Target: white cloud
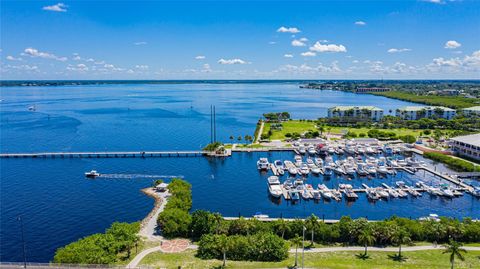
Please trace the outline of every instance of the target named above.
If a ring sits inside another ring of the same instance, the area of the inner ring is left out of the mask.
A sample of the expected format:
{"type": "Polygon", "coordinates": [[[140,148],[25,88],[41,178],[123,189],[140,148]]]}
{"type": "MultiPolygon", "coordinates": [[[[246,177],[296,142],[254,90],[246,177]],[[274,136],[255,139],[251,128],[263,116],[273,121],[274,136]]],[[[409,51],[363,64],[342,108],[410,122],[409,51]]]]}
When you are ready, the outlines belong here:
{"type": "Polygon", "coordinates": [[[90,59],[86,59],[86,62],[92,62],[96,61],[92,58],[88,58],[90,59]]]}
{"type": "Polygon", "coordinates": [[[411,49],[405,48],[392,48],[390,49],[386,52],[391,53],[399,53],[404,52],[411,51],[411,49]]]}
{"type": "Polygon", "coordinates": [[[299,47],[306,46],[306,45],[303,41],[294,39],[295,40],[292,40],[291,44],[292,46],[299,47]]]}
{"type": "Polygon", "coordinates": [[[435,71],[437,72],[446,69],[452,72],[480,72],[480,50],[476,50],[471,55],[467,55],[462,58],[458,57],[447,59],[442,57],[434,58],[431,63],[425,67],[430,71],[435,71]]]}
{"type": "Polygon", "coordinates": [[[5,67],[16,69],[18,70],[31,71],[38,72],[39,70],[39,68],[37,66],[33,65],[26,65],[12,66],[9,65],[5,67]]]}
{"type": "Polygon", "coordinates": [[[241,59],[235,58],[237,59],[223,59],[223,58],[217,61],[219,62],[217,63],[226,65],[241,64],[247,64],[247,62],[241,59]]]}
{"type": "Polygon", "coordinates": [[[307,57],[312,57],[316,56],[316,53],[314,52],[309,51],[301,53],[302,56],[307,57]]]}
{"type": "Polygon", "coordinates": [[[443,4],[445,3],[444,0],[420,0],[423,2],[427,2],[437,4],[443,4]]]}
{"type": "Polygon", "coordinates": [[[77,55],[72,59],[76,61],[82,60],[81,59],[81,57],[77,55]]]}
{"type": "Polygon", "coordinates": [[[284,57],[287,58],[292,58],[295,57],[291,54],[284,54],[284,57]]]}
{"type": "Polygon", "coordinates": [[[89,68],[84,64],[76,64],[78,65],[73,66],[75,65],[69,65],[65,68],[70,71],[75,71],[84,72],[89,70],[89,68]]]}
{"type": "Polygon", "coordinates": [[[354,60],[353,59],[352,63],[356,64],[360,62],[358,60],[354,60]]]}
{"type": "Polygon", "coordinates": [[[195,59],[200,60],[202,60],[206,58],[206,57],[202,55],[199,55],[195,57],[195,59]]]}
{"type": "Polygon", "coordinates": [[[144,41],[140,41],[138,42],[134,42],[133,44],[138,46],[141,45],[145,45],[148,43],[144,41]]]}
{"type": "Polygon", "coordinates": [[[454,40],[451,40],[446,42],[444,48],[451,49],[455,49],[462,46],[461,45],[459,42],[458,42],[454,40]]]}
{"type": "Polygon", "coordinates": [[[308,40],[308,39],[304,37],[299,39],[299,40],[303,42],[309,41],[308,40]]]}
{"type": "Polygon", "coordinates": [[[43,58],[48,59],[54,59],[60,61],[65,61],[68,59],[65,57],[60,57],[50,53],[38,51],[37,49],[33,48],[26,48],[22,54],[22,55],[26,55],[26,56],[43,58]]]}
{"type": "Polygon", "coordinates": [[[22,61],[22,58],[18,57],[20,58],[17,58],[13,56],[10,56],[10,55],[6,57],[6,60],[13,61],[22,61]]]}
{"type": "Polygon", "coordinates": [[[94,64],[99,65],[104,65],[105,63],[105,61],[97,61],[95,62],[94,63],[94,64]]]}
{"type": "Polygon", "coordinates": [[[285,27],[283,26],[278,29],[277,28],[277,32],[286,33],[291,33],[295,34],[296,33],[300,33],[300,30],[298,28],[294,27],[285,27]]]}
{"type": "Polygon", "coordinates": [[[135,68],[137,69],[144,70],[148,70],[149,68],[149,66],[147,65],[136,65],[135,68]]]}
{"type": "Polygon", "coordinates": [[[276,44],[276,42],[274,41],[270,41],[269,44],[272,45],[276,44]]]}
{"type": "Polygon", "coordinates": [[[321,52],[345,52],[347,51],[346,47],[342,45],[328,44],[321,44],[318,40],[314,45],[310,47],[311,52],[312,51],[321,52]]]}
{"type": "Polygon", "coordinates": [[[357,21],[353,24],[360,26],[365,26],[366,24],[366,22],[362,21],[357,21]]]}
{"type": "Polygon", "coordinates": [[[65,12],[68,10],[66,9],[68,6],[62,3],[57,3],[57,4],[49,6],[45,6],[41,9],[48,11],[61,12],[65,12]]]}

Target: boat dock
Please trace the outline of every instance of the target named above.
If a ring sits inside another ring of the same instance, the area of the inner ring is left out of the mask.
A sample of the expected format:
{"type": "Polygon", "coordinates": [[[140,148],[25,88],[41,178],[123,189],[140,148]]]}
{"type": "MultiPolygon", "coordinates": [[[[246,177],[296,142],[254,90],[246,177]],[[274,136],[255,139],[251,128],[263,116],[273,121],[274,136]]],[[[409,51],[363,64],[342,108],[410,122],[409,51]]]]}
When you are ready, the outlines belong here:
{"type": "Polygon", "coordinates": [[[447,175],[442,174],[438,172],[427,167],[421,166],[422,167],[418,167],[418,169],[422,169],[429,172],[433,174],[458,186],[459,186],[464,189],[469,191],[473,190],[473,187],[458,180],[451,177],[447,175]]]}
{"type": "Polygon", "coordinates": [[[0,158],[134,158],[141,157],[139,158],[154,157],[197,157],[206,155],[210,153],[206,151],[118,151],[114,152],[51,152],[29,153],[4,153],[0,154],[0,158]]]}

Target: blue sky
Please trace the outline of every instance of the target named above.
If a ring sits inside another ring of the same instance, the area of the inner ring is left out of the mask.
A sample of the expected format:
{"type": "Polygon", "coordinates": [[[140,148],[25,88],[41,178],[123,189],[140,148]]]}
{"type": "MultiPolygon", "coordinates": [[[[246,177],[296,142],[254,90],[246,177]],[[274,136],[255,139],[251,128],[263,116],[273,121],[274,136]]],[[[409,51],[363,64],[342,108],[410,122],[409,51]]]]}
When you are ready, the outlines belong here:
{"type": "Polygon", "coordinates": [[[468,0],[344,1],[222,1],[175,1],[1,1],[0,75],[2,79],[382,79],[462,79],[467,78],[480,79],[480,1],[468,0]]]}

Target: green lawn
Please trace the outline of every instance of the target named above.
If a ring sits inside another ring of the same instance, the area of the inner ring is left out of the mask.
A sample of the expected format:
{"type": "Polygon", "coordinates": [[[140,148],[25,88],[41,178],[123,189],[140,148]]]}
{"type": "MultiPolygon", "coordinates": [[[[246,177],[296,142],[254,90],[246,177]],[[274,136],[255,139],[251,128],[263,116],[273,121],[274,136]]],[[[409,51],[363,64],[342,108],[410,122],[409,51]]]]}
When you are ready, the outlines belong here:
{"type": "MultiPolygon", "coordinates": [[[[326,268],[335,269],[358,268],[362,269],[391,268],[405,268],[409,269],[426,268],[432,269],[439,268],[449,268],[449,256],[443,253],[439,250],[433,250],[429,251],[405,252],[403,256],[407,259],[401,263],[388,257],[396,253],[384,252],[369,252],[370,259],[363,260],[356,257],[357,252],[352,251],[328,253],[317,253],[305,254],[305,267],[310,268],[326,268]]],[[[158,252],[150,254],[142,260],[142,264],[165,268],[179,268],[180,265],[182,269],[190,268],[209,268],[218,267],[222,264],[220,260],[203,260],[199,259],[194,256],[195,251],[192,250],[181,253],[173,254],[167,254],[158,252]]],[[[290,254],[290,256],[287,260],[280,262],[257,262],[227,261],[227,268],[286,268],[294,264],[294,254],[290,254]]],[[[455,268],[480,268],[480,251],[469,251],[465,256],[465,261],[456,261],[455,268]]],[[[301,265],[300,261],[301,253],[299,253],[299,265],[301,265]]]]}
{"type": "MultiPolygon", "coordinates": [[[[309,130],[317,130],[314,122],[308,122],[296,120],[292,120],[287,122],[282,123],[283,125],[282,130],[273,130],[270,139],[273,140],[282,140],[286,138],[285,135],[287,133],[291,133],[296,132],[300,134],[309,130]]],[[[363,133],[367,134],[367,132],[372,128],[365,128],[343,127],[326,126],[325,133],[336,134],[342,134],[348,131],[354,132],[358,134],[363,133]]],[[[398,135],[408,135],[419,136],[422,130],[415,130],[403,128],[398,129],[378,129],[382,131],[394,132],[398,135]]],[[[267,134],[270,129],[270,124],[266,123],[262,134],[267,134]]]]}

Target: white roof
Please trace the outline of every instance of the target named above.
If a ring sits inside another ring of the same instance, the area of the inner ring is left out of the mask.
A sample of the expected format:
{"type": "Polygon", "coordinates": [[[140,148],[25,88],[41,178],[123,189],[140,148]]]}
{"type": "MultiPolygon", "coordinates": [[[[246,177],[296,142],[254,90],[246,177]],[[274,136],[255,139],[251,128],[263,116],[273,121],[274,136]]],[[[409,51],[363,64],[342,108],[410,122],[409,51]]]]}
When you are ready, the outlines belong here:
{"type": "Polygon", "coordinates": [[[402,107],[397,110],[412,111],[419,111],[424,109],[427,110],[434,110],[435,108],[439,108],[445,111],[455,111],[455,110],[450,108],[439,106],[405,106],[407,107],[402,107]]]}
{"type": "Polygon", "coordinates": [[[164,188],[168,187],[168,184],[166,183],[161,183],[157,185],[156,188],[164,188]]]}
{"type": "Polygon", "coordinates": [[[478,134],[468,135],[455,137],[450,139],[452,140],[465,143],[466,144],[474,145],[475,146],[480,147],[480,133],[478,134]]]}

